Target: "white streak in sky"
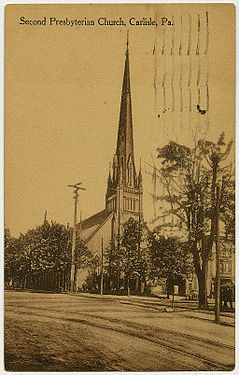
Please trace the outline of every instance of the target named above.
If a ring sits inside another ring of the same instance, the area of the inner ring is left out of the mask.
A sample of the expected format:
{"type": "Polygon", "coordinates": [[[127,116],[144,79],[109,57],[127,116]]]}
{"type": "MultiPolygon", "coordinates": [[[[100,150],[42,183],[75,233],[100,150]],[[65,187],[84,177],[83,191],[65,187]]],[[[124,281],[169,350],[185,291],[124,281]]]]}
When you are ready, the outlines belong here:
{"type": "Polygon", "coordinates": [[[156,46],[156,29],[155,32],[155,38],[153,52],[154,57],[155,55],[154,60],[154,78],[153,85],[154,89],[155,103],[155,109],[157,109],[157,63],[156,46]]]}
{"type": "Polygon", "coordinates": [[[171,50],[170,55],[173,55],[174,54],[175,38],[175,31],[174,20],[174,16],[172,16],[173,27],[172,32],[172,39],[171,50]]]}
{"type": "Polygon", "coordinates": [[[204,55],[207,55],[208,54],[209,44],[209,22],[208,13],[206,10],[206,45],[204,53],[204,55]]]}
{"type": "Polygon", "coordinates": [[[165,113],[166,109],[166,94],[165,87],[166,73],[164,72],[162,83],[163,93],[163,113],[165,113]]]}
{"type": "Polygon", "coordinates": [[[183,65],[181,60],[180,71],[180,77],[179,81],[180,93],[180,112],[184,111],[183,110],[183,100],[182,89],[182,85],[183,69],[183,65]]]}
{"type": "Polygon", "coordinates": [[[191,56],[190,54],[189,61],[189,75],[188,84],[188,88],[191,84],[192,70],[192,65],[191,56]]]}
{"type": "Polygon", "coordinates": [[[174,112],[175,108],[175,100],[174,85],[174,73],[175,75],[174,70],[174,61],[173,64],[173,69],[171,82],[172,96],[172,112],[174,112]]]}
{"type": "Polygon", "coordinates": [[[161,55],[164,55],[165,53],[165,26],[163,29],[163,39],[162,44],[161,55]]]}
{"type": "Polygon", "coordinates": [[[181,26],[180,39],[179,52],[180,57],[182,53],[182,45],[183,33],[183,29],[182,14],[180,17],[181,22],[181,26]]]}
{"type": "Polygon", "coordinates": [[[195,85],[199,86],[201,73],[201,68],[200,55],[198,58],[198,65],[197,80],[197,84],[195,85]]]}
{"type": "Polygon", "coordinates": [[[198,37],[196,51],[196,55],[199,55],[200,54],[199,50],[200,42],[200,16],[198,13],[198,37]]]}
{"type": "Polygon", "coordinates": [[[192,112],[192,96],[191,89],[189,86],[188,90],[189,88],[189,112],[192,112]]]}
{"type": "Polygon", "coordinates": [[[192,24],[191,15],[189,15],[189,31],[188,42],[187,55],[189,56],[191,53],[191,38],[192,28],[192,24]]]}

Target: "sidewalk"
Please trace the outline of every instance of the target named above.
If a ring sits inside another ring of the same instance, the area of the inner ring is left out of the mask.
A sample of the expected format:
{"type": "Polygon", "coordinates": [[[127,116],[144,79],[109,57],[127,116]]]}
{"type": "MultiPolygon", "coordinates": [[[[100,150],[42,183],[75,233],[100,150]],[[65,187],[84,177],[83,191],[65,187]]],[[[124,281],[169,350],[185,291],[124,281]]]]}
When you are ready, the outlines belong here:
{"type": "MultiPolygon", "coordinates": [[[[103,296],[87,293],[81,293],[80,296],[89,298],[116,301],[120,303],[137,307],[146,307],[147,317],[150,313],[150,317],[145,320],[145,323],[152,328],[166,330],[180,334],[187,335],[198,338],[200,340],[212,341],[218,343],[223,346],[227,346],[234,347],[235,343],[235,313],[221,313],[221,324],[216,324],[213,311],[198,310],[197,305],[197,301],[187,301],[179,298],[175,301],[174,312],[172,309],[172,301],[167,299],[154,297],[126,296],[104,295],[103,296]],[[157,310],[160,314],[154,314],[157,310]]],[[[135,315],[133,320],[130,313],[129,316],[123,316],[127,321],[137,323],[137,319],[135,315]]],[[[142,314],[139,323],[143,319],[142,314]]]]}
{"type": "MultiPolygon", "coordinates": [[[[172,299],[167,299],[166,296],[156,297],[135,296],[133,295],[129,297],[128,296],[110,295],[106,295],[100,296],[99,294],[83,293],[79,293],[82,297],[95,298],[105,299],[115,301],[113,300],[126,304],[130,304],[139,306],[160,311],[162,312],[178,314],[183,312],[184,316],[193,317],[207,321],[214,322],[215,318],[214,311],[214,303],[213,299],[209,300],[209,310],[204,310],[198,309],[198,301],[194,300],[187,300],[180,296],[177,296],[174,302],[174,312],[172,309],[172,299]]],[[[228,325],[234,327],[235,323],[235,312],[228,311],[224,311],[220,313],[221,321],[221,325],[228,325]]]]}

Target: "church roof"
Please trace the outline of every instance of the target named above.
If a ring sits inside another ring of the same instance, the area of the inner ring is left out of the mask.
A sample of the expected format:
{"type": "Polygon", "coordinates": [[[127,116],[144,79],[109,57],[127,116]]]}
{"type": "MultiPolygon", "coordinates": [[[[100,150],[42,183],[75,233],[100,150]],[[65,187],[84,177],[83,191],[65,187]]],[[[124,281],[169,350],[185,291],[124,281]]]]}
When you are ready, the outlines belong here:
{"type": "Polygon", "coordinates": [[[108,212],[105,210],[103,210],[77,224],[77,229],[79,232],[80,236],[86,244],[95,233],[101,228],[104,223],[108,220],[111,215],[112,217],[112,212],[108,212]]]}

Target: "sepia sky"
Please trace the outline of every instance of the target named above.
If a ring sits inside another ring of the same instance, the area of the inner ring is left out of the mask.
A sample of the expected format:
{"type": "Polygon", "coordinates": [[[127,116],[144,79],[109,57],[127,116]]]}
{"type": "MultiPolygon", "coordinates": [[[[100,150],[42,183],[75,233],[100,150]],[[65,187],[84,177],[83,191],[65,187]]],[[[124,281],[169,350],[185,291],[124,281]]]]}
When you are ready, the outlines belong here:
{"type": "Polygon", "coordinates": [[[87,190],[80,193],[79,208],[84,219],[104,208],[107,176],[116,148],[116,144],[127,34],[129,29],[129,48],[135,155],[137,172],[142,158],[144,198],[144,217],[148,222],[152,217],[152,185],[151,176],[145,172],[145,161],[152,164],[151,154],[157,165],[156,148],[164,145],[171,139],[189,145],[193,145],[193,136],[197,128],[197,139],[202,136],[215,141],[224,129],[228,140],[234,136],[235,98],[235,12],[233,4],[121,5],[7,5],[6,10],[5,82],[5,224],[14,236],[42,223],[46,208],[48,212],[47,218],[64,224],[73,222],[73,205],[72,192],[66,185],[81,181],[87,190]],[[88,19],[95,21],[95,26],[48,25],[50,16],[60,20],[88,19]],[[139,20],[146,17],[157,21],[159,26],[130,26],[127,21],[133,17],[139,20]],[[100,26],[96,22],[101,16],[111,20],[117,20],[121,17],[127,26],[100,26]],[[20,16],[27,20],[41,20],[46,17],[46,26],[20,25],[20,16]],[[174,25],[162,25],[162,16],[174,21],[174,25]],[[207,111],[201,114],[199,109],[207,111]]]}

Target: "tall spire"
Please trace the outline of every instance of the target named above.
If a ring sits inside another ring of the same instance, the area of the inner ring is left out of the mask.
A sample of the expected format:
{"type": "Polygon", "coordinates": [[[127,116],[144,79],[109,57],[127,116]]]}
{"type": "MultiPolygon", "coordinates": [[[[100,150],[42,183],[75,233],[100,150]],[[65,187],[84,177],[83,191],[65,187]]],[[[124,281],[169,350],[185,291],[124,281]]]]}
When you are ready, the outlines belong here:
{"type": "Polygon", "coordinates": [[[139,187],[142,183],[142,179],[141,164],[141,157],[140,160],[140,165],[138,179],[138,181],[139,187]]]}
{"type": "Polygon", "coordinates": [[[142,186],[141,163],[138,177],[136,173],[134,157],[133,132],[132,112],[131,97],[130,79],[129,58],[129,36],[127,32],[127,37],[125,59],[122,88],[120,110],[116,151],[113,158],[112,176],[110,172],[107,183],[106,198],[106,211],[110,212],[114,211],[114,218],[117,229],[115,233],[119,231],[122,223],[132,216],[138,219],[142,217],[142,186]]]}
{"type": "Polygon", "coordinates": [[[129,47],[128,32],[127,35],[127,39],[126,54],[124,70],[122,90],[119,123],[118,134],[116,154],[117,155],[119,172],[118,175],[118,180],[121,174],[121,180],[124,184],[127,179],[127,173],[128,163],[130,162],[132,166],[133,182],[135,182],[135,171],[134,158],[133,135],[132,110],[131,101],[130,79],[129,58],[129,47]]]}
{"type": "Polygon", "coordinates": [[[108,186],[111,186],[112,181],[111,176],[111,163],[109,163],[109,167],[108,182],[108,186]]]}
{"type": "Polygon", "coordinates": [[[44,218],[44,223],[43,221],[44,225],[47,221],[47,208],[45,211],[44,218]]]}

